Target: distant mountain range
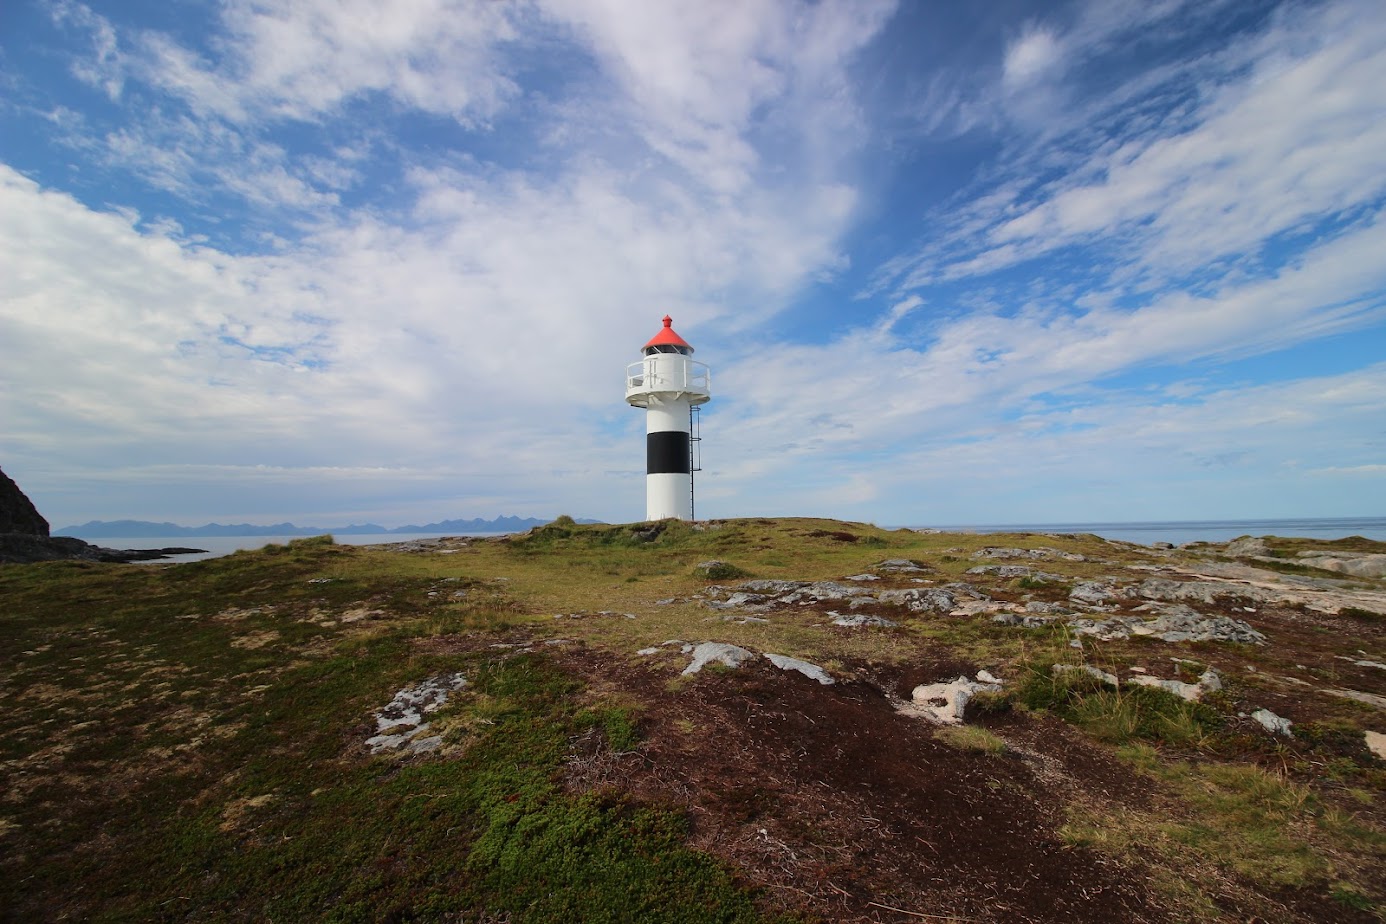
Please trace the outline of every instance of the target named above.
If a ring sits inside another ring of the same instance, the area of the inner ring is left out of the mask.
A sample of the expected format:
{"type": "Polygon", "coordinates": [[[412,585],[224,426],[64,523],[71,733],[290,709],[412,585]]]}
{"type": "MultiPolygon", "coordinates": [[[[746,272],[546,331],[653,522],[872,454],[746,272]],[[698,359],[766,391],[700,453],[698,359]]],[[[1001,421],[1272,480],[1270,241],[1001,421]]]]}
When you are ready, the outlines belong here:
{"type": "MultiPolygon", "coordinates": [[[[506,533],[523,531],[552,521],[544,519],[501,516],[492,520],[478,519],[447,520],[434,523],[387,528],[376,524],[354,524],[333,527],[297,526],[291,523],[264,525],[211,523],[196,527],[136,520],[92,521],[82,525],[67,526],[53,531],[53,535],[80,537],[86,539],[109,538],[145,538],[257,536],[309,536],[326,534],[355,535],[379,535],[425,533],[506,533]]],[[[593,524],[602,521],[578,518],[576,523],[593,524]]]]}

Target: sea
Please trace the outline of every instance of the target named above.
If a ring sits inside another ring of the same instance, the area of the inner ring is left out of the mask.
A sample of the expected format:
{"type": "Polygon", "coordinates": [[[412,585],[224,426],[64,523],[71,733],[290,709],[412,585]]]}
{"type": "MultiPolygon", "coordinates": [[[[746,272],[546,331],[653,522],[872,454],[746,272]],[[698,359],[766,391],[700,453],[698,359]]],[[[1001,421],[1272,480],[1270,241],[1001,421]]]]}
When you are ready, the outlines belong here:
{"type": "MultiPolygon", "coordinates": [[[[910,527],[982,534],[1016,532],[1045,533],[1091,533],[1105,538],[1147,545],[1170,543],[1177,546],[1192,542],[1224,542],[1244,535],[1295,537],[1329,540],[1355,536],[1386,542],[1386,517],[1330,518],[1026,524],[954,525],[924,524],[910,527]]],[[[206,549],[201,553],[172,556],[161,562],[184,562],[223,556],[239,550],[259,549],[269,544],[285,544],[303,536],[89,538],[77,536],[102,547],[121,549],[145,549],[178,547],[206,549]]],[[[454,533],[399,533],[395,534],[333,534],[338,544],[363,545],[389,544],[458,534],[454,533]]],[[[507,533],[467,533],[473,536],[495,536],[507,533]]]]}
{"type": "Polygon", "coordinates": [[[1356,536],[1386,542],[1386,517],[1353,517],[1349,518],[1319,518],[1183,521],[1020,524],[916,527],[975,533],[1031,532],[1036,533],[1088,533],[1111,539],[1146,545],[1169,543],[1177,546],[1193,542],[1224,542],[1243,536],[1278,536],[1329,540],[1356,536]]]}
{"type": "MultiPolygon", "coordinates": [[[[284,536],[211,536],[147,537],[86,537],[76,532],[76,537],[105,548],[120,549],[198,548],[205,552],[175,555],[149,562],[141,562],[136,564],[154,564],[188,562],[225,556],[241,550],[254,550],[270,545],[284,545],[292,541],[308,538],[302,535],[284,536]]],[[[503,532],[461,533],[444,533],[332,534],[336,544],[363,545],[389,544],[450,536],[464,535],[481,537],[507,535],[503,532]]]]}

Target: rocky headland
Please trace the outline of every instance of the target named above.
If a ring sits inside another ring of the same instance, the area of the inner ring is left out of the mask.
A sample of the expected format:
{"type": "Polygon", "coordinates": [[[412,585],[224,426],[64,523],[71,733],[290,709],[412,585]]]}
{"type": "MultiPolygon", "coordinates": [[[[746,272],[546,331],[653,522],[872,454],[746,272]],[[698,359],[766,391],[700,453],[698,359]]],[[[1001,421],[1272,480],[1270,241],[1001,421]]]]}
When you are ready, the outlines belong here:
{"type": "Polygon", "coordinates": [[[1386,542],[1268,537],[1160,549],[1077,534],[970,535],[795,518],[592,526],[560,520],[519,535],[415,539],[387,546],[337,546],[325,535],[167,569],[51,564],[0,568],[0,696],[13,707],[0,713],[0,906],[21,920],[316,919],[548,922],[557,920],[891,922],[922,920],[1048,924],[1379,923],[1386,908],[1386,695],[1386,580],[1361,575],[1386,542]]]}
{"type": "Polygon", "coordinates": [[[99,562],[131,562],[163,559],[177,554],[198,553],[206,550],[191,548],[174,548],[123,550],[100,547],[76,538],[50,535],[50,525],[16,483],[0,469],[0,563],[26,563],[61,560],[81,560],[99,562]]]}

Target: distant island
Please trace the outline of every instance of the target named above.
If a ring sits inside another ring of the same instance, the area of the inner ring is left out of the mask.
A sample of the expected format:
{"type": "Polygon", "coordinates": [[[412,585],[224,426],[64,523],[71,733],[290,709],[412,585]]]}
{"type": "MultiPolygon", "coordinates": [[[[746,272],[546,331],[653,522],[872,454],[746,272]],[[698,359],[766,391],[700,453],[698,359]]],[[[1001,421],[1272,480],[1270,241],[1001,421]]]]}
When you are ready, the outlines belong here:
{"type": "MultiPolygon", "coordinates": [[[[552,521],[548,519],[501,516],[494,519],[459,519],[389,528],[369,523],[331,527],[301,526],[290,523],[267,525],[209,523],[202,526],[192,527],[138,520],[92,521],[82,525],[66,526],[54,531],[54,535],[90,538],[207,537],[347,535],[381,535],[427,533],[502,533],[523,531],[552,521]]],[[[578,518],[575,522],[582,524],[597,524],[602,521],[578,518]]]]}

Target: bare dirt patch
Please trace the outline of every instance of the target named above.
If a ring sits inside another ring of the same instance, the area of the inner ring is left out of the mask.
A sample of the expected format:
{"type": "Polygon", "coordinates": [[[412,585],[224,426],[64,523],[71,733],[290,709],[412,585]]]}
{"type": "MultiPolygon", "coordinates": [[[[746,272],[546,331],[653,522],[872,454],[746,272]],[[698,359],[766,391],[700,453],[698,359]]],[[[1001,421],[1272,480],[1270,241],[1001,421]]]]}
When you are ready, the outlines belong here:
{"type": "MultiPolygon", "coordinates": [[[[679,805],[692,815],[694,845],[724,857],[768,890],[773,905],[838,921],[919,921],[922,915],[982,921],[1155,921],[1167,919],[1151,902],[1141,873],[1097,852],[1069,846],[1057,835],[1064,800],[1021,754],[983,755],[961,751],[935,739],[932,726],[897,714],[880,692],[864,682],[825,686],[760,665],[670,686],[666,670],[608,662],[603,656],[576,646],[562,653],[562,662],[590,683],[624,692],[642,703],[642,744],[628,755],[604,754],[590,742],[575,748],[571,785],[583,789],[620,779],[620,789],[640,799],[679,805]]],[[[1073,779],[1097,764],[1072,759],[1063,774],[1073,779]]]]}

